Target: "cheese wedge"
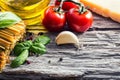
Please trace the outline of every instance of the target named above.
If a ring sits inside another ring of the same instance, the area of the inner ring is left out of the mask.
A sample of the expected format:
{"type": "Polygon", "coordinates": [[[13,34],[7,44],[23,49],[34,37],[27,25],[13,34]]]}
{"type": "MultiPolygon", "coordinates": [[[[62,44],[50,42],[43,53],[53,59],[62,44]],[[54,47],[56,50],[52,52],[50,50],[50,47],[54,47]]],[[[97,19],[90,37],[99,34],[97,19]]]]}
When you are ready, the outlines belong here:
{"type": "Polygon", "coordinates": [[[101,15],[105,17],[109,17],[115,21],[120,22],[120,0],[80,0],[80,3],[81,1],[84,5],[89,7],[91,11],[92,10],[93,12],[97,12],[96,13],[101,15]]]}

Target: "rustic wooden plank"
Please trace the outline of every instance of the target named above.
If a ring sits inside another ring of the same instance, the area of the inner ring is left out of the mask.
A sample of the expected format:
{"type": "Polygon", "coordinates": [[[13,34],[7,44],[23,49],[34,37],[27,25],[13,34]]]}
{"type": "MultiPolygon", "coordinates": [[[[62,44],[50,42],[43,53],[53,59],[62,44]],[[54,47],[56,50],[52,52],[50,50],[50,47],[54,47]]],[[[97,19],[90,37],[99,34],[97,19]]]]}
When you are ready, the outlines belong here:
{"type": "Polygon", "coordinates": [[[94,21],[92,28],[94,28],[96,30],[120,30],[120,24],[117,22],[116,22],[109,18],[106,18],[93,12],[91,13],[93,13],[94,21]]]}
{"type": "Polygon", "coordinates": [[[32,63],[28,65],[22,65],[22,66],[18,68],[12,69],[9,66],[9,64],[0,76],[0,77],[4,79],[13,78],[22,78],[24,77],[26,79],[36,79],[45,78],[43,79],[54,78],[70,78],[74,80],[75,78],[79,78],[78,80],[81,78],[85,79],[92,78],[92,79],[97,78],[103,78],[110,79],[111,77],[114,78],[119,78],[120,80],[119,76],[114,75],[120,73],[120,67],[119,69],[120,63],[120,40],[120,35],[119,31],[90,31],[80,35],[81,34],[76,34],[79,38],[80,44],[84,45],[83,46],[79,51],[72,45],[65,45],[57,46],[54,41],[55,37],[58,33],[51,33],[47,34],[51,37],[51,42],[47,47],[48,51],[47,53],[43,55],[38,57],[32,56],[27,59],[32,63]],[[62,59],[62,61],[58,61],[60,60],[61,57],[62,59]],[[30,77],[27,76],[32,76],[30,77]]]}

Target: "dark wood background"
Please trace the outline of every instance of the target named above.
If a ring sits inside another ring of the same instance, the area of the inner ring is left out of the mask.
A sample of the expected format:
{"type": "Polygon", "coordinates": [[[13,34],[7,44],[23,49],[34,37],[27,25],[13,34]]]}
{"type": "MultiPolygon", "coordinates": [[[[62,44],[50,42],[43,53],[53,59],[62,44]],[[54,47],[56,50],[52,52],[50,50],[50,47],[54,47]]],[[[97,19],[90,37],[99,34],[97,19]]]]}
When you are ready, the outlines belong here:
{"type": "MultiPolygon", "coordinates": [[[[49,45],[47,45],[47,53],[38,57],[32,56],[27,59],[32,63],[28,65],[23,65],[17,68],[13,69],[9,67],[9,63],[7,66],[0,75],[0,79],[13,80],[13,79],[16,80],[120,80],[120,23],[115,22],[108,18],[105,18],[101,16],[94,13],[93,14],[94,18],[94,22],[91,29],[88,31],[82,34],[78,33],[74,33],[79,37],[79,40],[81,47],[78,51],[74,46],[75,45],[65,45],[57,46],[55,42],[55,37],[59,34],[57,33],[47,33],[47,34],[51,39],[51,41],[49,45]]],[[[14,57],[11,56],[11,61],[14,57]]]]}

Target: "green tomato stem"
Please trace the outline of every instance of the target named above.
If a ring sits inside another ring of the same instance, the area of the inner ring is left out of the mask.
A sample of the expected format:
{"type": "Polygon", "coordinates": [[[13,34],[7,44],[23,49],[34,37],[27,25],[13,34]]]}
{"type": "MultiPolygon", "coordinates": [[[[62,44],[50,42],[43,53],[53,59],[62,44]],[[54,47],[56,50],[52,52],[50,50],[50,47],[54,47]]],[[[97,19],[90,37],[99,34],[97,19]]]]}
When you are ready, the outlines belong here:
{"type": "Polygon", "coordinates": [[[81,6],[81,8],[80,6],[78,11],[80,14],[84,14],[87,10],[84,6],[81,6]]]}
{"type": "Polygon", "coordinates": [[[64,0],[61,0],[60,4],[57,10],[57,12],[60,12],[60,10],[62,7],[64,0]]]}
{"type": "Polygon", "coordinates": [[[86,7],[82,4],[84,3],[74,1],[72,0],[64,0],[64,2],[71,2],[79,6],[79,8],[78,12],[81,14],[82,14],[87,11],[86,7]]]}

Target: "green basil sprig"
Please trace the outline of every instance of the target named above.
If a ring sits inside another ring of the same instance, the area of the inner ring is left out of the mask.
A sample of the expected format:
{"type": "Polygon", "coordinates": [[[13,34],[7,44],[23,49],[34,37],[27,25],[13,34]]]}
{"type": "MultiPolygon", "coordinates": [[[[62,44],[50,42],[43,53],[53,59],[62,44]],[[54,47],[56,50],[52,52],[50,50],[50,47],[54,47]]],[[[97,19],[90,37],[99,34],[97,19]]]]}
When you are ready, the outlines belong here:
{"type": "Polygon", "coordinates": [[[47,50],[46,49],[45,45],[46,45],[50,42],[50,38],[44,35],[40,35],[42,36],[38,36],[33,42],[33,44],[30,48],[30,51],[37,54],[42,54],[46,53],[47,50]]]}
{"type": "Polygon", "coordinates": [[[42,36],[38,36],[33,42],[34,43],[41,43],[45,45],[46,45],[50,42],[50,38],[44,35],[40,35],[42,36]]]}
{"type": "Polygon", "coordinates": [[[13,49],[14,53],[16,56],[20,55],[23,50],[29,50],[29,49],[33,44],[31,40],[27,40],[29,41],[26,41],[16,44],[15,48],[13,49]]]}
{"type": "Polygon", "coordinates": [[[46,51],[46,46],[44,45],[46,45],[50,42],[50,38],[44,35],[40,35],[42,36],[38,36],[33,42],[30,40],[22,42],[17,44],[13,50],[15,55],[17,56],[20,55],[20,54],[22,51],[27,49],[27,51],[28,49],[30,53],[31,52],[38,54],[44,54],[46,51]]]}
{"type": "Polygon", "coordinates": [[[23,64],[28,57],[29,53],[28,50],[23,50],[19,56],[14,59],[10,65],[13,69],[14,68],[18,67],[23,64]]]}
{"type": "Polygon", "coordinates": [[[16,45],[13,51],[16,56],[17,56],[12,62],[10,66],[13,68],[14,68],[18,67],[24,63],[27,58],[29,54],[28,52],[31,52],[37,54],[37,55],[46,53],[47,49],[46,51],[46,45],[50,42],[50,38],[44,35],[40,36],[39,36],[33,41],[30,40],[19,43],[16,45]]]}
{"type": "Polygon", "coordinates": [[[20,22],[21,20],[22,22],[22,19],[18,17],[18,16],[11,12],[0,12],[0,28],[5,28],[20,22]]]}
{"type": "Polygon", "coordinates": [[[46,53],[46,49],[45,45],[44,45],[40,43],[35,43],[30,47],[30,51],[37,54],[42,54],[46,53]]]}

